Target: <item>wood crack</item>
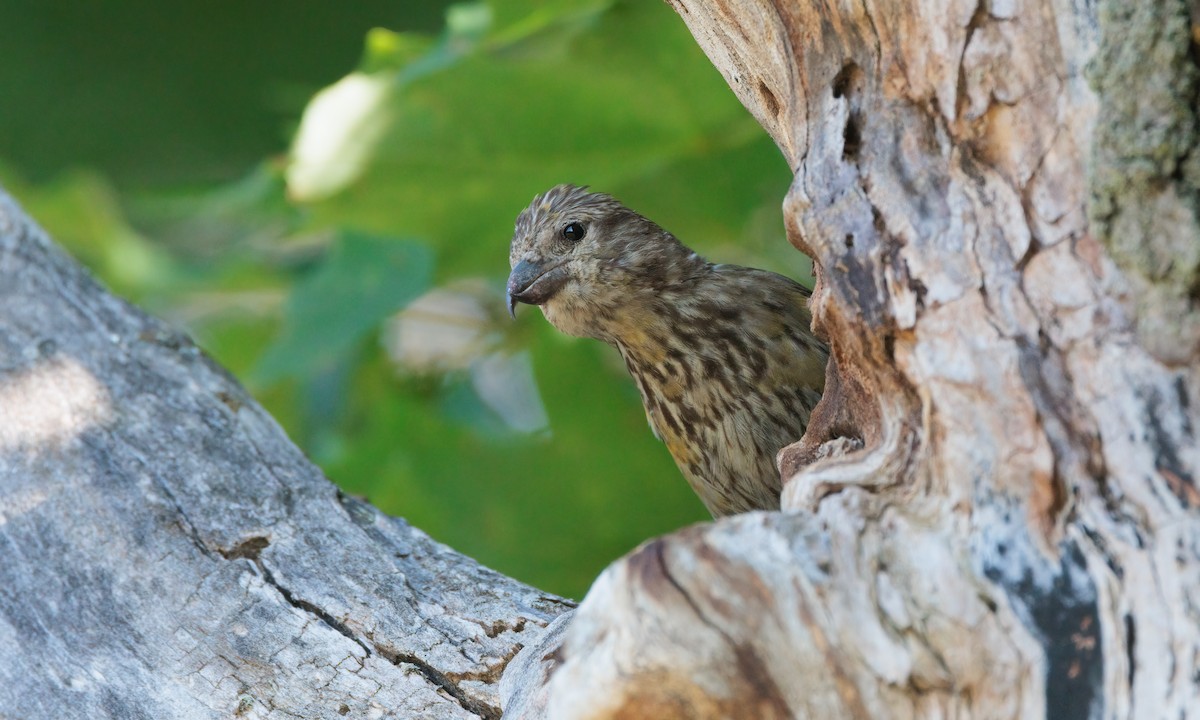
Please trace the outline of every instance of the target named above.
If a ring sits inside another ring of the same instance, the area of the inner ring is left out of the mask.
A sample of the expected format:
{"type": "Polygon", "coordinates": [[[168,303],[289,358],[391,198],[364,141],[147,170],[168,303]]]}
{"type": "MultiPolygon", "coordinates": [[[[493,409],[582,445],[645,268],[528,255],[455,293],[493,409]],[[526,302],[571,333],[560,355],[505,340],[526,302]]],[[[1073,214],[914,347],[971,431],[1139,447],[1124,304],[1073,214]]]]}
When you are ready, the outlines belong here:
{"type": "Polygon", "coordinates": [[[377,644],[375,646],[379,654],[397,666],[404,664],[410,665],[429,682],[457,701],[463,709],[487,720],[500,720],[501,712],[499,708],[468,696],[455,681],[442,672],[414,654],[391,651],[377,644]]]}
{"type": "MultiPolygon", "coordinates": [[[[372,640],[370,645],[343,622],[334,617],[318,605],[298,597],[278,581],[262,561],[256,558],[255,563],[266,583],[275,589],[288,604],[313,616],[326,625],[358,645],[368,657],[376,653],[398,666],[402,664],[410,665],[432,685],[443,691],[465,710],[487,720],[499,720],[501,713],[499,708],[470,697],[465,693],[455,680],[414,654],[398,652],[372,640]]],[[[489,673],[496,676],[503,671],[502,667],[496,670],[489,669],[489,673]]],[[[474,679],[467,674],[461,679],[474,679]]]]}
{"type": "Polygon", "coordinates": [[[368,657],[372,654],[371,648],[343,623],[315,604],[297,597],[286,587],[279,583],[271,572],[260,559],[254,563],[259,570],[265,582],[276,590],[291,606],[311,614],[327,626],[354,642],[361,647],[368,657]]]}

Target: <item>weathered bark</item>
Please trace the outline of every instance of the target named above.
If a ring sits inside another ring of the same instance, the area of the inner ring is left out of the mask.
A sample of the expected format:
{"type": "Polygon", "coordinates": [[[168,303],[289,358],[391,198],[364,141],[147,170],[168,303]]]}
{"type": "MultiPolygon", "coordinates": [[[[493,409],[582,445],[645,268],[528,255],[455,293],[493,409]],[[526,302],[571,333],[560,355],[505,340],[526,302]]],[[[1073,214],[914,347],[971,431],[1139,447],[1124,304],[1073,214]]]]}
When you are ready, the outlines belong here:
{"type": "Polygon", "coordinates": [[[1200,447],[1195,434],[1200,420],[1200,171],[1196,32],[1186,0],[1072,2],[1068,0],[817,3],[798,0],[669,0],[741,100],[770,133],[796,174],[783,208],[790,240],[815,260],[814,325],[831,343],[836,364],[829,390],[804,439],[780,455],[787,479],[782,513],[746,515],[700,526],[651,542],[605,571],[564,629],[521,653],[505,673],[506,713],[523,717],[1177,718],[1200,714],[1200,447]]]}
{"type": "Polygon", "coordinates": [[[488,570],[333,487],[238,384],[181,335],[105,292],[0,193],[0,718],[360,717],[434,718],[498,717],[497,680],[509,658],[569,604],[488,570]]]}

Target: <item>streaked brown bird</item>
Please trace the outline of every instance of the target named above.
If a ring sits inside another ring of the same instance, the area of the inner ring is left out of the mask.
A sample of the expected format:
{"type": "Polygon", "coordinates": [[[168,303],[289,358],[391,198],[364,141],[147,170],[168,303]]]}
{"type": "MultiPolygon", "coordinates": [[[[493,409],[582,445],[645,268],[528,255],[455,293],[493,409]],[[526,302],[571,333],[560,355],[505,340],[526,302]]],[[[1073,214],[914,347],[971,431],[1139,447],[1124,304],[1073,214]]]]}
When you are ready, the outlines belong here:
{"type": "Polygon", "coordinates": [[[799,439],[822,392],[828,349],[810,333],[809,291],[790,279],[768,271],[707,261],[659,226],[607,195],[561,184],[540,195],[518,216],[510,251],[511,274],[507,286],[509,311],[514,314],[517,302],[540,306],[547,320],[565,334],[599,339],[617,348],[639,389],[651,429],[665,444],[688,482],[714,517],[756,509],[779,509],[781,482],[774,460],[779,449],[799,439]]]}

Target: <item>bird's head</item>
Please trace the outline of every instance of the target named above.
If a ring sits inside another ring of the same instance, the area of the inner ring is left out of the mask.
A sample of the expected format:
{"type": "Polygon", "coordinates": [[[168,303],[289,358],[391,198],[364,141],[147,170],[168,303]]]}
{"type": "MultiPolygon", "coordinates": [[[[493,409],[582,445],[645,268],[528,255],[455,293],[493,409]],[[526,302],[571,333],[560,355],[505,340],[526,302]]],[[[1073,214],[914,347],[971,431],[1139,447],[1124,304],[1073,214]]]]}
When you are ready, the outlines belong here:
{"type": "Polygon", "coordinates": [[[605,325],[618,322],[620,317],[706,264],[669,233],[606,194],[594,193],[573,185],[559,185],[536,197],[517,219],[510,251],[511,274],[506,285],[509,310],[514,314],[517,302],[540,306],[547,319],[560,330],[572,335],[611,339],[605,325]]]}

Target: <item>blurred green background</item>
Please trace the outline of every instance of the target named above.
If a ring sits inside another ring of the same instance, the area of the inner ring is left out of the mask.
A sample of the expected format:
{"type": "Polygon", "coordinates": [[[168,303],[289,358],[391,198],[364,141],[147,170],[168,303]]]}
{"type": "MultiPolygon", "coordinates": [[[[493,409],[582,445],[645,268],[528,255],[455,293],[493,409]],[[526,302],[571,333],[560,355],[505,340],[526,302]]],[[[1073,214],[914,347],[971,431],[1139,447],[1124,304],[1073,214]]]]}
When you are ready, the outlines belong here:
{"type": "Polygon", "coordinates": [[[513,220],[534,194],[563,181],[612,192],[714,260],[764,266],[808,282],[809,262],[787,245],[778,208],[790,179],[786,165],[666,4],[641,0],[502,0],[470,4],[389,2],[101,0],[81,6],[27,1],[0,3],[0,89],[0,182],[63,244],[117,292],[188,330],[203,347],[234,372],[335,482],[498,570],[550,591],[579,598],[602,567],[649,537],[707,517],[662,447],[649,433],[636,391],[616,354],[598,342],[561,337],[532,308],[522,307],[514,324],[504,313],[502,292],[513,220]]]}

